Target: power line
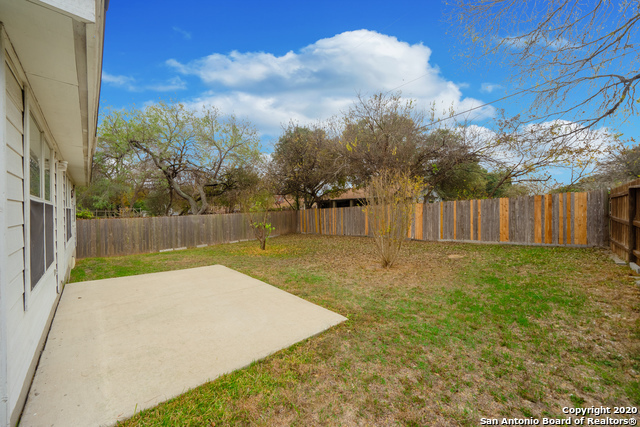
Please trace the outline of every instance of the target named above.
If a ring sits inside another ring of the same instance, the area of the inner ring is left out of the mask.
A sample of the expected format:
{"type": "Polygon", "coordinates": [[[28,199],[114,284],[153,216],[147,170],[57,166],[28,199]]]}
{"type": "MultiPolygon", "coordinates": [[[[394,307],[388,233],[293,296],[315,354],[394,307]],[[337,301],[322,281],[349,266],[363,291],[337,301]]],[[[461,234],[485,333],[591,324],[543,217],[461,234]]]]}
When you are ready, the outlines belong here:
{"type": "Polygon", "coordinates": [[[504,100],[523,93],[528,91],[532,88],[528,88],[519,91],[512,94],[507,95],[503,97],[486,103],[452,115],[438,120],[431,123],[428,126],[436,124],[473,111],[487,106],[504,100]]]}
{"type": "MultiPolygon", "coordinates": [[[[521,90],[503,97],[483,104],[444,118],[440,119],[429,124],[428,126],[436,124],[470,112],[487,106],[504,100],[531,90],[536,87],[534,86],[529,88],[521,90]]],[[[432,73],[427,73],[423,75],[412,80],[402,84],[387,91],[385,94],[387,94],[400,88],[416,81],[432,73]]]]}
{"type": "MultiPolygon", "coordinates": [[[[429,124],[428,126],[436,124],[470,112],[504,100],[523,93],[528,91],[534,87],[530,87],[532,88],[524,89],[514,93],[495,100],[469,109],[453,115],[438,120],[429,124]]],[[[385,94],[389,93],[414,82],[432,73],[426,73],[418,77],[400,85],[389,90],[385,94]]],[[[396,23],[406,15],[402,15],[390,24],[385,27],[379,31],[385,31],[388,28],[396,23]]],[[[380,33],[376,32],[377,34],[373,34],[369,37],[357,45],[356,48],[370,40],[378,34],[382,34],[381,32],[380,33]]]]}

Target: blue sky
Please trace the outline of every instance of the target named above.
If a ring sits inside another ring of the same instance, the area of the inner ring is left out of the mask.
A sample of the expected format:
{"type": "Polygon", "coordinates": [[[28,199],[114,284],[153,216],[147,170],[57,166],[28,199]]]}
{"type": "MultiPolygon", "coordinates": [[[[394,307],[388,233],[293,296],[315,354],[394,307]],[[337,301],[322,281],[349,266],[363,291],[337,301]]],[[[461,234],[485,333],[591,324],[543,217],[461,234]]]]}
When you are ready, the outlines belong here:
{"type": "MultiPolygon", "coordinates": [[[[443,3],[439,1],[324,1],[320,2],[280,1],[276,2],[250,1],[219,2],[187,0],[180,2],[111,1],[107,15],[101,99],[101,107],[126,108],[135,105],[139,107],[159,99],[180,101],[190,105],[213,104],[224,113],[232,113],[250,120],[260,131],[266,151],[279,133],[281,125],[293,119],[303,123],[325,118],[347,110],[359,93],[365,95],[397,89],[425,109],[433,100],[444,107],[452,105],[458,111],[496,99],[517,90],[506,80],[512,70],[501,68],[500,64],[465,60],[458,39],[450,34],[452,30],[443,19],[443,3]]],[[[517,114],[526,104],[513,101],[496,105],[517,114]]],[[[492,107],[473,114],[470,118],[482,119],[492,114],[492,107]]],[[[629,136],[635,136],[636,127],[627,125],[616,128],[629,136]]]]}

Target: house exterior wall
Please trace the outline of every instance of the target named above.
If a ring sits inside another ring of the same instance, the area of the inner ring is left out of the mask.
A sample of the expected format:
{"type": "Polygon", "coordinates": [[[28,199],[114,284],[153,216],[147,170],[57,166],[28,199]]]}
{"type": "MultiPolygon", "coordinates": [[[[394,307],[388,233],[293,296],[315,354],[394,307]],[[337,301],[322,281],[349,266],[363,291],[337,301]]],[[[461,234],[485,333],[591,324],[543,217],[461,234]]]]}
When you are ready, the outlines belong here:
{"type": "MultiPolygon", "coordinates": [[[[73,184],[62,170],[60,154],[51,148],[56,145],[51,134],[47,133],[47,118],[42,115],[37,100],[29,88],[27,79],[20,65],[19,57],[13,49],[7,35],[2,32],[2,47],[1,51],[4,74],[1,84],[0,101],[4,107],[3,152],[4,161],[0,166],[0,172],[4,177],[3,218],[4,243],[0,287],[1,320],[6,331],[4,344],[0,346],[0,358],[6,367],[0,392],[4,390],[5,407],[0,409],[0,425],[15,425],[22,409],[63,285],[72,264],[75,247],[75,236],[67,241],[65,223],[65,199],[69,198],[70,192],[63,192],[64,188],[72,188],[73,184]],[[49,156],[49,164],[52,183],[49,205],[53,205],[53,260],[36,283],[32,287],[30,269],[31,205],[39,200],[30,194],[30,146],[35,138],[43,142],[43,152],[49,156]]],[[[74,207],[69,199],[66,204],[74,207]]]]}
{"type": "Polygon", "coordinates": [[[59,171],[57,182],[57,195],[59,202],[56,204],[58,212],[57,217],[57,241],[58,247],[57,251],[59,268],[59,287],[62,288],[62,285],[68,280],[71,269],[74,267],[76,254],[76,216],[75,218],[76,207],[75,192],[71,193],[74,186],[73,182],[69,179],[64,171],[59,171]],[[70,209],[69,224],[67,226],[67,219],[70,209]],[[70,231],[66,228],[70,226],[70,231]]]}
{"type": "MultiPolygon", "coordinates": [[[[4,37],[0,36],[0,145],[0,238],[2,242],[6,242],[7,232],[7,208],[8,204],[7,195],[7,174],[5,173],[6,167],[2,167],[7,164],[6,133],[6,125],[5,94],[5,76],[3,38],[4,37]]],[[[8,406],[7,357],[7,345],[8,333],[6,321],[7,308],[6,287],[8,274],[5,268],[0,268],[0,425],[6,425],[10,422],[8,406]]],[[[7,257],[5,244],[0,243],[0,262],[4,262],[7,257]]]]}

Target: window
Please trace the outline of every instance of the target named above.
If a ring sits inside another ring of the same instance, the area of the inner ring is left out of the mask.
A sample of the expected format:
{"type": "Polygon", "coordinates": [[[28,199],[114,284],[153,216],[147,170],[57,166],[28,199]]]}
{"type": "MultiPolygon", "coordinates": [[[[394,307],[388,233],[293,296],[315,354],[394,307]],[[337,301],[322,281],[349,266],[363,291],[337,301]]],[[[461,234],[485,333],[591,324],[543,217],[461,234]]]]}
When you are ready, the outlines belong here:
{"type": "Polygon", "coordinates": [[[65,173],[63,182],[64,200],[64,207],[66,238],[67,243],[71,239],[72,235],[72,220],[73,216],[72,199],[72,187],[68,181],[65,173]]]}
{"type": "Polygon", "coordinates": [[[51,177],[52,153],[40,130],[34,118],[29,117],[29,137],[30,155],[29,159],[30,179],[30,248],[31,288],[33,290],[48,268],[52,265],[55,258],[54,253],[54,210],[52,196],[52,187],[53,181],[51,177]]]}

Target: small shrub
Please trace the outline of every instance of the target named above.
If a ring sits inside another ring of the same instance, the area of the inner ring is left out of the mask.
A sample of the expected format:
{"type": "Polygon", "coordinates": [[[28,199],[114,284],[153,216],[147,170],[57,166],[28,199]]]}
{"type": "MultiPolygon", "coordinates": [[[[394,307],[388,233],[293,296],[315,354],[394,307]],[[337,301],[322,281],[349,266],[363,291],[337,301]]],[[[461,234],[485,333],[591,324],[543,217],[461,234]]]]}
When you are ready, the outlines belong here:
{"type": "Polygon", "coordinates": [[[76,218],[81,219],[93,219],[94,217],[94,215],[87,209],[78,209],[76,213],[76,218]]]}
{"type": "Polygon", "coordinates": [[[378,255],[384,268],[390,268],[397,259],[403,242],[407,237],[412,218],[415,211],[415,202],[420,193],[422,186],[422,182],[406,173],[391,171],[384,171],[371,178],[367,187],[367,195],[365,211],[378,255]]]}
{"type": "Polygon", "coordinates": [[[242,210],[247,216],[250,225],[254,232],[254,235],[260,244],[260,249],[265,250],[267,239],[275,229],[269,221],[269,213],[268,209],[273,205],[273,197],[268,191],[259,191],[261,192],[249,193],[244,194],[242,198],[242,210]]]}

